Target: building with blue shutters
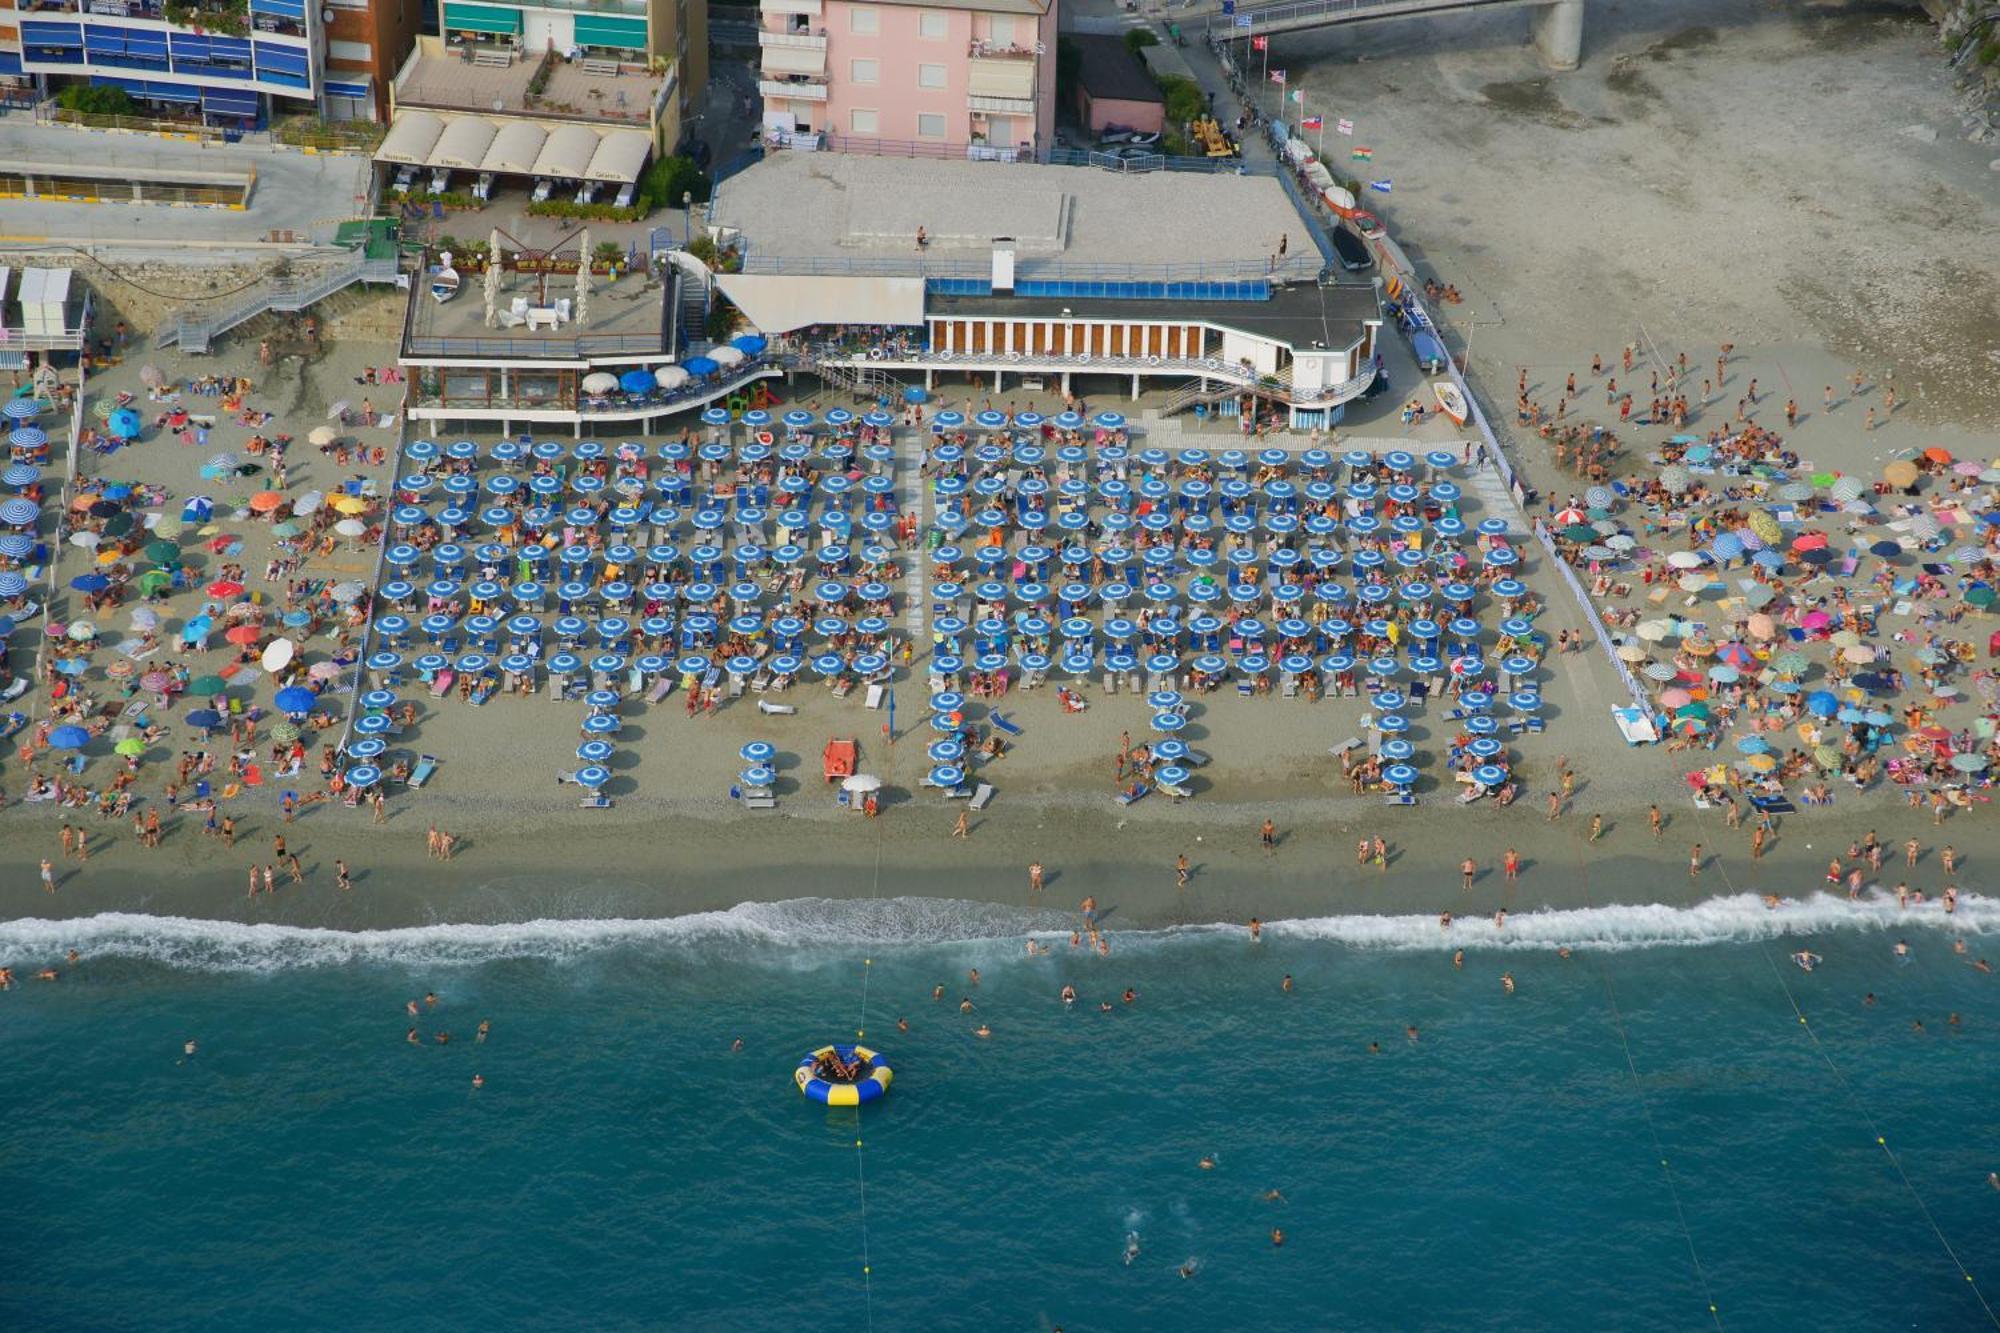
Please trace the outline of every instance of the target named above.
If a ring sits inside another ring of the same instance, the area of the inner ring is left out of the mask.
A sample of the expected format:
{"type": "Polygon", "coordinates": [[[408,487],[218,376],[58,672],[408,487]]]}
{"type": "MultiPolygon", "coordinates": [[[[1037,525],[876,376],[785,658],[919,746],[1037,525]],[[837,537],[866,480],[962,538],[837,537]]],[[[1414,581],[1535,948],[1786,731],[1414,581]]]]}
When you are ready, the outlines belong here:
{"type": "Polygon", "coordinates": [[[267,123],[270,115],[312,111],[319,97],[321,44],[317,7],[302,0],[204,0],[189,4],[144,0],[42,0],[35,9],[20,11],[20,65],[24,74],[48,76],[51,93],[73,81],[124,89],[150,115],[192,119],[229,128],[251,128],[267,123]]]}

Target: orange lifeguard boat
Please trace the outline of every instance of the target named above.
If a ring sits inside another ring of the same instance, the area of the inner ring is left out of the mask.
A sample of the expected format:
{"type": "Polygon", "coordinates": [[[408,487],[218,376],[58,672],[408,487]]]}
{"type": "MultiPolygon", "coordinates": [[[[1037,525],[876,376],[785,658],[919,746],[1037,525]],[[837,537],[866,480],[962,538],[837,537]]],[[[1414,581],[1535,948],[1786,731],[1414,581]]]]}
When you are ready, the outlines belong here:
{"type": "Polygon", "coordinates": [[[858,746],[856,738],[832,738],[826,744],[822,755],[824,780],[830,784],[855,775],[858,746]]]}

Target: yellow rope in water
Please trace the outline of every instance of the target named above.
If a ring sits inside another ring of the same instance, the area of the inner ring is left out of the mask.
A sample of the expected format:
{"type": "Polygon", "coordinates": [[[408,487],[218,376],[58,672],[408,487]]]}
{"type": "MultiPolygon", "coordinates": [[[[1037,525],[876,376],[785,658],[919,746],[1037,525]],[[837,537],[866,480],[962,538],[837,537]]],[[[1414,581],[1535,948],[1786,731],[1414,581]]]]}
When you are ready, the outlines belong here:
{"type": "MultiPolygon", "coordinates": [[[[1990,1323],[2000,1329],[2000,1318],[1946,1236],[1924,1198],[1905,1170],[1898,1156],[1889,1146],[1877,1123],[1852,1084],[1834,1061],[1803,1012],[1785,976],[1773,957],[1767,941],[1759,947],[1797,1020],[1808,1036],[1816,1053],[1839,1084],[1850,1105],[1863,1121],[1869,1133],[1882,1150],[1918,1209],[1953,1265],[1968,1284],[1990,1323]]],[[[1731,892],[1739,891],[1719,855],[1715,858],[1718,873],[1731,892]]]]}
{"type": "MultiPolygon", "coordinates": [[[[872,1330],[872,1265],[870,1260],[866,1192],[864,1140],[858,1132],[854,1142],[856,1157],[857,1183],[860,1213],[864,1307],[867,1327],[872,1330]]],[[[872,959],[864,959],[864,968],[860,1019],[857,1024],[856,1040],[865,1040],[866,1011],[869,983],[872,972],[872,959]]],[[[857,1130],[860,1120],[860,1106],[855,1107],[857,1130]]]]}
{"type": "MultiPolygon", "coordinates": [[[[1685,1244],[1708,1311],[1719,1329],[1724,1324],[1714,1292],[1701,1260],[1674,1170],[1669,1159],[1653,1109],[1637,1070],[1626,1023],[1617,1001],[1607,958],[1600,953],[1594,957],[1631,1079],[1635,1097],[1641,1108],[1685,1244]]],[[[1593,909],[1600,906],[1591,894],[1587,860],[1579,847],[1575,853],[1577,873],[1587,901],[1593,909]]]]}

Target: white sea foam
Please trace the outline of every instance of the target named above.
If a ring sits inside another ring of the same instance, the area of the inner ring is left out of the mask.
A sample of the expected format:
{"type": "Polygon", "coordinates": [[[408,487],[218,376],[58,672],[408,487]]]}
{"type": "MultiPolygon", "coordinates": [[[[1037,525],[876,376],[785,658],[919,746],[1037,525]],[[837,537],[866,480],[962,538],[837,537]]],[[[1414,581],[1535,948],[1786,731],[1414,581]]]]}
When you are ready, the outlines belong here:
{"type": "MultiPolygon", "coordinates": [[[[1005,942],[1011,953],[1025,935],[1069,932],[1067,916],[957,900],[902,898],[866,900],[799,899],[656,919],[547,919],[495,924],[456,923],[357,931],[118,913],[66,920],[27,918],[0,923],[0,962],[22,964],[76,949],[92,957],[144,959],[187,970],[245,972],[372,963],[415,966],[470,965],[511,958],[563,960],[622,946],[778,948],[798,951],[1005,942]]],[[[1770,909],[1753,894],[1715,897],[1690,906],[1626,904],[1512,913],[1500,929],[1486,916],[1459,917],[1447,931],[1433,915],[1347,915],[1266,922],[1266,934],[1393,952],[1420,952],[1461,947],[1624,950],[1759,941],[1845,930],[1904,931],[1927,929],[1974,935],[2000,933],[2000,899],[1965,894],[1951,916],[1935,900],[1904,911],[1885,895],[1857,903],[1820,893],[1770,909]]],[[[1186,948],[1213,934],[1242,935],[1241,926],[1205,925],[1156,930],[1112,930],[1121,948],[1186,948]]]]}

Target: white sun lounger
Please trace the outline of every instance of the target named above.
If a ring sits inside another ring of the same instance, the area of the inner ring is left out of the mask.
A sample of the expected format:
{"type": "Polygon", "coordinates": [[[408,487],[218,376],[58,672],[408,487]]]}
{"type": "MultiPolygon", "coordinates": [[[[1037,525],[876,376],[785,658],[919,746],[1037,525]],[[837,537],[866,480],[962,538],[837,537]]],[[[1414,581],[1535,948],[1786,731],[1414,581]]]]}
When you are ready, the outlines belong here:
{"type": "Polygon", "coordinates": [[[795,705],[775,703],[768,700],[759,699],[757,706],[760,712],[766,715],[795,715],[798,709],[795,705]]]}

